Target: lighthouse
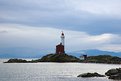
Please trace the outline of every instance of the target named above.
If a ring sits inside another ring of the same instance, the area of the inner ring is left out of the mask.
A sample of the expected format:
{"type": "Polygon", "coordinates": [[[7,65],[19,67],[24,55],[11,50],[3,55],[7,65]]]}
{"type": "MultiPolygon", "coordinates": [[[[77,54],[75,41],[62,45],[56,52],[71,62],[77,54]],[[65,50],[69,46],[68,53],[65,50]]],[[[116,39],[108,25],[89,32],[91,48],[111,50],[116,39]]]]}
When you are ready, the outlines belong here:
{"type": "Polygon", "coordinates": [[[63,31],[61,34],[61,40],[60,44],[56,46],[56,54],[65,54],[65,37],[63,31]]]}
{"type": "Polygon", "coordinates": [[[62,31],[61,38],[61,42],[64,47],[65,45],[65,37],[63,32],[62,31]]]}

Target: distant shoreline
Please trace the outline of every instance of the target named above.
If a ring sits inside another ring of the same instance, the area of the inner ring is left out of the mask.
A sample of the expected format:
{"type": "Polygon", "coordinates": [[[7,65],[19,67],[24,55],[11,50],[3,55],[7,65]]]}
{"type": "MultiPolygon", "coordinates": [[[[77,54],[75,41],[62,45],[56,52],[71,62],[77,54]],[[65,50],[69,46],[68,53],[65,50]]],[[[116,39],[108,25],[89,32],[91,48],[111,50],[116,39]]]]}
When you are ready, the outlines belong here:
{"type": "Polygon", "coordinates": [[[121,64],[121,58],[119,57],[112,56],[108,55],[103,55],[93,56],[89,56],[84,60],[82,60],[74,56],[66,54],[48,54],[48,55],[41,57],[43,58],[37,59],[38,58],[34,59],[30,60],[32,59],[28,60],[24,59],[16,59],[18,58],[12,59],[7,60],[9,61],[3,62],[6,63],[33,63],[46,62],[61,63],[91,63],[106,64],[121,64]]]}

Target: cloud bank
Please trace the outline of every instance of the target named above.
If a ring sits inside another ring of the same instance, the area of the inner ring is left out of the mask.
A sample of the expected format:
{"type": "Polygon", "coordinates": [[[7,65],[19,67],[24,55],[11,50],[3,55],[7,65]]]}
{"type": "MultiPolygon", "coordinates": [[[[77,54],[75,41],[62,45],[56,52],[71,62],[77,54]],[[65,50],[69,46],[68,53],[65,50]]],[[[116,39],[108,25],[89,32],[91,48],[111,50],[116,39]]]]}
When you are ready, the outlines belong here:
{"type": "Polygon", "coordinates": [[[84,49],[97,49],[113,51],[121,51],[121,42],[118,40],[121,40],[121,4],[120,6],[121,2],[120,0],[97,0],[99,1],[93,0],[41,0],[22,0],[18,1],[14,0],[0,0],[0,54],[10,54],[14,53],[19,54],[17,53],[26,54],[35,54],[55,52],[55,45],[59,43],[60,41],[60,34],[62,30],[65,32],[66,38],[66,50],[68,51],[72,51],[84,49]]]}
{"type": "MultiPolygon", "coordinates": [[[[60,41],[61,29],[59,29],[48,27],[35,27],[23,25],[13,24],[2,24],[0,27],[2,33],[0,33],[0,49],[5,49],[0,52],[3,53],[9,53],[4,51],[8,50],[6,49],[11,49],[11,51],[15,52],[22,51],[19,53],[25,54],[23,53],[32,54],[37,54],[42,53],[40,54],[49,53],[54,53],[55,51],[55,46],[60,43],[60,41]],[[3,32],[4,31],[6,32],[3,32]],[[16,51],[17,50],[19,51],[16,51]]],[[[92,35],[85,32],[68,30],[63,30],[65,34],[66,38],[66,52],[69,52],[77,50],[92,49],[96,49],[112,51],[120,52],[121,50],[121,42],[118,40],[121,40],[121,36],[119,35],[107,33],[98,35],[92,35]]]]}

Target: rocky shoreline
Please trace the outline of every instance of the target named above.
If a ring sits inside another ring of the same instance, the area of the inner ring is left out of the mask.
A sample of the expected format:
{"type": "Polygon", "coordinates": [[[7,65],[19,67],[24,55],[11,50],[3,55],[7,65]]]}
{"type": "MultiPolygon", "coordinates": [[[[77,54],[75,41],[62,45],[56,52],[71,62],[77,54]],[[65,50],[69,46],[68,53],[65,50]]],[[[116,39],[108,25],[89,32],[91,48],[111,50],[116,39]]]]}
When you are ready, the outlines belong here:
{"type": "Polygon", "coordinates": [[[119,80],[121,80],[121,68],[117,68],[115,69],[111,69],[106,72],[105,75],[102,75],[96,72],[94,73],[84,73],[77,76],[78,77],[86,78],[93,77],[104,77],[108,76],[108,79],[119,80]]]}
{"type": "Polygon", "coordinates": [[[29,63],[44,62],[75,62],[86,63],[84,62],[89,63],[96,63],[111,64],[121,64],[121,58],[119,57],[107,55],[103,55],[93,56],[89,56],[85,59],[83,60],[77,57],[67,54],[48,54],[39,59],[35,60],[27,61],[28,60],[18,59],[10,59],[6,62],[4,63],[29,63]]]}

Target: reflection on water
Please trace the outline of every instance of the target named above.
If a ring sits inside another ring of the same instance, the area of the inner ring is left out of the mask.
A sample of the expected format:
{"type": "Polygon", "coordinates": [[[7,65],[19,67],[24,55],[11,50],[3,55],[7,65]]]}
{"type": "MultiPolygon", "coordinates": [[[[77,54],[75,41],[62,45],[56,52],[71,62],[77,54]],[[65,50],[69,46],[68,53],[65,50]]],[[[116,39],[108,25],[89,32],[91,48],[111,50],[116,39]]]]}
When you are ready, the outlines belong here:
{"type": "Polygon", "coordinates": [[[118,68],[121,66],[119,65],[113,65],[109,64],[111,65],[105,64],[97,64],[81,63],[5,63],[7,64],[2,63],[3,61],[4,60],[5,62],[5,59],[3,59],[1,60],[0,61],[0,81],[110,81],[112,80],[108,80],[105,76],[105,78],[77,78],[76,76],[82,73],[89,72],[97,72],[101,74],[103,74],[108,70],[112,68],[118,68]]]}

